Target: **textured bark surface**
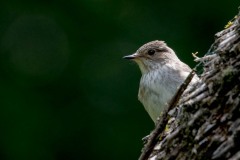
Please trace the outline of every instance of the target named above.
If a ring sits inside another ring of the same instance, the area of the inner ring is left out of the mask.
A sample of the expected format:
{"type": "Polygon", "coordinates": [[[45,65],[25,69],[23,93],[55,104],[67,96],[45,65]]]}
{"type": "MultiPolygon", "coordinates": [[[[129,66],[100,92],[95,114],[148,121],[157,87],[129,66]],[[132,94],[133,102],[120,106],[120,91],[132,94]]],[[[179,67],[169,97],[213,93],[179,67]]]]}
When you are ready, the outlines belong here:
{"type": "Polygon", "coordinates": [[[177,106],[172,109],[169,106],[170,109],[165,116],[165,121],[161,120],[161,129],[155,129],[150,136],[155,132],[157,138],[153,138],[151,144],[146,144],[142,151],[144,151],[139,159],[171,159],[175,160],[194,159],[240,159],[240,83],[240,13],[228,24],[227,28],[215,35],[215,41],[205,56],[199,60],[203,66],[203,73],[200,75],[201,81],[192,88],[188,88],[181,97],[177,106]]]}

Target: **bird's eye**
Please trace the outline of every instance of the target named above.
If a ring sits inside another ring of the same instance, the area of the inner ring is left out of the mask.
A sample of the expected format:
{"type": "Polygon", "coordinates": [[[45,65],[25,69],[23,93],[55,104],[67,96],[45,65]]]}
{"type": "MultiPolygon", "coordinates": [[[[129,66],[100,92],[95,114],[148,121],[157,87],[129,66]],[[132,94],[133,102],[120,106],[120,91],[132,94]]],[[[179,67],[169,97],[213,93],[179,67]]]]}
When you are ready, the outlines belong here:
{"type": "Polygon", "coordinates": [[[154,55],[155,54],[155,50],[151,49],[149,50],[148,51],[148,55],[154,55]]]}

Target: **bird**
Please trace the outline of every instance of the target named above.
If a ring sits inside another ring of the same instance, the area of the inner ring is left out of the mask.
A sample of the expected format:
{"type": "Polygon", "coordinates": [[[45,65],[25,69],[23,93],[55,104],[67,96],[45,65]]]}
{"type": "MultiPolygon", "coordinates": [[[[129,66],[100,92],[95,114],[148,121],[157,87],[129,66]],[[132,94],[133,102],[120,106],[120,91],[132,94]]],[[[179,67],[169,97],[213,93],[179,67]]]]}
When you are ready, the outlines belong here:
{"type": "MultiPolygon", "coordinates": [[[[155,124],[156,124],[158,118],[163,110],[173,97],[182,83],[183,83],[191,71],[191,68],[186,64],[181,61],[177,56],[173,49],[167,46],[165,42],[160,40],[156,40],[147,43],[143,45],[133,54],[122,57],[124,58],[136,62],[140,69],[142,75],[140,81],[138,94],[138,98],[140,102],[141,102],[155,124]]],[[[198,81],[198,77],[195,75],[189,85],[192,85],[198,81]]]]}

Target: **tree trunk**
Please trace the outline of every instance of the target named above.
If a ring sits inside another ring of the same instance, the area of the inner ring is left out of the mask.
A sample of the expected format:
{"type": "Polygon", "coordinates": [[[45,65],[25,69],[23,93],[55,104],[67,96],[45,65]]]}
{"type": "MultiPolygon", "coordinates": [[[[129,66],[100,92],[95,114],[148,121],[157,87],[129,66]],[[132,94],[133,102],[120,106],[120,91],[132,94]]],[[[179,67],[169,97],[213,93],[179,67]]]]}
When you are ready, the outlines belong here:
{"type": "MultiPolygon", "coordinates": [[[[189,159],[232,159],[230,160],[240,159],[240,81],[240,11],[239,14],[226,26],[224,30],[215,35],[215,40],[208,52],[203,58],[197,59],[202,66],[203,72],[200,76],[201,81],[192,88],[188,88],[182,95],[182,91],[178,91],[178,96],[181,95],[180,99],[175,96],[174,99],[174,103],[170,103],[169,109],[165,111],[157,124],[155,129],[151,133],[139,159],[143,160],[146,159],[182,160],[189,159]]],[[[186,84],[182,86],[183,89],[186,85],[186,84]]]]}

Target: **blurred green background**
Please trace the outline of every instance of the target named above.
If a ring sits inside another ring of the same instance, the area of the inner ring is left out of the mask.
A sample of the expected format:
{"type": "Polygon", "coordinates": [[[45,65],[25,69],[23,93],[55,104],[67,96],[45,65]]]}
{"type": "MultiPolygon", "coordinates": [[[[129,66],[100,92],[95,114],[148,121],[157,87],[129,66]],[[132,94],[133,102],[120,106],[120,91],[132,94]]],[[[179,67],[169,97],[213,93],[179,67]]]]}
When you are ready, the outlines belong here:
{"type": "Polygon", "coordinates": [[[140,77],[140,71],[134,63],[120,59],[125,55],[131,54],[143,44],[152,40],[165,40],[177,53],[180,58],[192,67],[195,66],[191,53],[198,51],[200,56],[206,52],[213,41],[213,35],[218,31],[222,30],[224,26],[237,12],[238,2],[234,1],[205,0],[199,1],[169,1],[117,0],[113,1],[107,0],[81,0],[55,1],[51,0],[21,1],[0,1],[0,92],[1,96],[0,107],[0,160],[62,160],[103,159],[118,160],[127,159],[138,159],[142,145],[141,138],[148,134],[154,127],[153,123],[137,99],[138,85],[140,77]]]}

